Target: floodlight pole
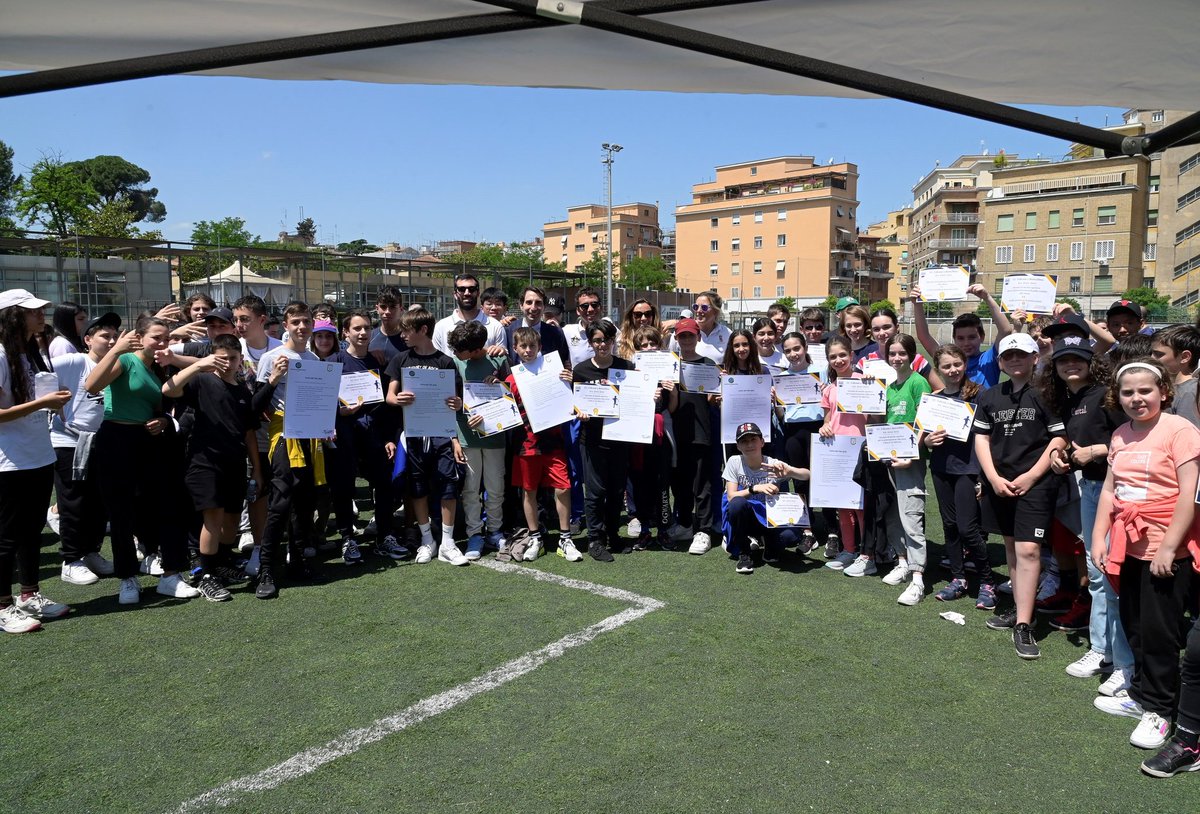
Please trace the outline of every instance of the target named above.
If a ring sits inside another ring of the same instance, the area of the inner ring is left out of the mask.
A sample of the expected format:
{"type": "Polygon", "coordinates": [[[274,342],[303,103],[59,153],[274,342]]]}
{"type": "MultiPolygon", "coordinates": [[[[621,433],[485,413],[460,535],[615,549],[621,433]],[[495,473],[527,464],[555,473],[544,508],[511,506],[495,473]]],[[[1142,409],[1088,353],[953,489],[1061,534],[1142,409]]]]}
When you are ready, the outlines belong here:
{"type": "Polygon", "coordinates": [[[612,187],[612,166],[615,154],[623,149],[621,145],[605,143],[601,145],[606,155],[601,161],[606,165],[607,226],[606,277],[606,298],[605,303],[606,313],[611,320],[613,316],[612,306],[613,298],[613,247],[612,208],[613,204],[612,187]]]}

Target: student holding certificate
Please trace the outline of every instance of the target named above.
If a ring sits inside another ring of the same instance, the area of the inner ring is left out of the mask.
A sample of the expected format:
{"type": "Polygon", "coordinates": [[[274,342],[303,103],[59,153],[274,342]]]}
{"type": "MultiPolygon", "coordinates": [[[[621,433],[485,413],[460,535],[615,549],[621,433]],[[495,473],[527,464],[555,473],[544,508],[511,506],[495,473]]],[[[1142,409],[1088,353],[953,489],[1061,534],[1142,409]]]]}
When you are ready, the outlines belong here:
{"type": "MultiPolygon", "coordinates": [[[[690,533],[693,545],[701,555],[710,548],[713,529],[713,481],[715,473],[715,449],[719,447],[719,423],[716,418],[717,395],[681,390],[676,403],[671,408],[677,458],[672,480],[676,520],[683,531],[690,533]]],[[[714,361],[698,351],[700,328],[695,320],[685,317],[675,324],[675,340],[679,350],[682,371],[692,367],[718,369],[714,361]]],[[[674,545],[668,536],[660,536],[660,544],[666,549],[674,545]]]]}
{"type": "MultiPolygon", "coordinates": [[[[783,429],[782,456],[789,465],[805,469],[809,467],[812,434],[819,432],[824,416],[820,403],[805,403],[781,405],[776,401],[774,406],[776,417],[783,429]]],[[[826,371],[810,370],[810,360],[807,353],[808,344],[803,334],[795,331],[783,336],[783,351],[787,366],[784,371],[787,375],[804,376],[819,374],[822,385],[827,381],[826,371]]],[[[800,545],[801,553],[808,553],[816,547],[816,539],[810,527],[802,530],[800,545]]],[[[823,510],[828,528],[836,528],[836,510],[823,510]]],[[[801,494],[807,499],[808,495],[807,482],[800,484],[801,494]]]]}
{"type": "MultiPolygon", "coordinates": [[[[853,350],[850,340],[842,336],[834,336],[828,340],[825,347],[829,366],[828,372],[829,382],[823,393],[821,405],[825,414],[824,421],[818,432],[821,437],[848,436],[865,437],[866,414],[844,413],[837,409],[837,379],[862,378],[853,368],[853,350]]],[[[856,553],[859,549],[858,540],[862,537],[864,518],[862,509],[837,509],[841,535],[829,531],[826,547],[827,567],[836,570],[842,570],[856,560],[856,553]]]]}

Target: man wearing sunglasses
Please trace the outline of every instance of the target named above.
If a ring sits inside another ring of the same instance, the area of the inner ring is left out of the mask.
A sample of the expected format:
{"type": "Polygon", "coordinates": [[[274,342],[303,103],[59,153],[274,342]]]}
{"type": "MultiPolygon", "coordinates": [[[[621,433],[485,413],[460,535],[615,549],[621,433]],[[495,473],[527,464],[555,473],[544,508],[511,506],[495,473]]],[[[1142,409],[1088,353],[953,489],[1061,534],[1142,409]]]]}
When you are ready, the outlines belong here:
{"type": "Polygon", "coordinates": [[[593,357],[594,352],[587,340],[586,333],[591,323],[600,319],[602,315],[600,294],[596,289],[591,287],[581,287],[576,294],[576,311],[578,323],[561,326],[567,342],[572,366],[593,357]]]}
{"type": "MultiPolygon", "coordinates": [[[[723,361],[726,346],[731,334],[731,328],[720,322],[722,299],[715,291],[706,291],[697,295],[691,307],[694,319],[700,330],[696,352],[720,365],[723,361]]],[[[679,354],[679,345],[673,336],[669,348],[679,354]]]]}
{"type": "Polygon", "coordinates": [[[486,328],[488,334],[486,351],[488,356],[507,355],[504,327],[499,321],[492,319],[482,312],[479,306],[480,287],[477,278],[469,273],[457,274],[454,280],[454,295],[456,307],[452,314],[438,321],[434,328],[432,340],[436,349],[449,356],[454,357],[448,341],[449,333],[459,325],[472,320],[479,322],[486,328]]]}

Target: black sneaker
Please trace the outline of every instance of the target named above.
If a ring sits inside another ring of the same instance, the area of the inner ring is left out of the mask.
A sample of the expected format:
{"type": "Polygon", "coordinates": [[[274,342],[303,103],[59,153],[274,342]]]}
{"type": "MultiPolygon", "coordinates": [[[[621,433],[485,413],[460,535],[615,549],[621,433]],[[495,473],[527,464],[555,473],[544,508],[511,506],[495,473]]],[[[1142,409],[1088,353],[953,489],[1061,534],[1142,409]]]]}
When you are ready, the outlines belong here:
{"type": "Polygon", "coordinates": [[[754,566],[752,558],[747,554],[741,554],[738,559],[736,569],[736,573],[741,574],[752,574],[754,571],[754,566]]]}
{"type": "Polygon", "coordinates": [[[660,530],[656,542],[657,548],[663,551],[676,551],[677,545],[667,530],[660,530]]]}
{"type": "Polygon", "coordinates": [[[607,546],[603,542],[597,541],[592,541],[588,547],[588,553],[594,560],[602,562],[613,562],[614,558],[607,546]]]}
{"type": "Polygon", "coordinates": [[[1162,778],[1170,777],[1181,772],[1200,771],[1200,748],[1187,746],[1174,736],[1166,744],[1156,755],[1142,762],[1140,767],[1143,772],[1150,776],[1162,778]]]}
{"type": "Polygon", "coordinates": [[[1040,658],[1040,650],[1034,637],[1031,626],[1027,622],[1014,625],[1012,637],[1017,654],[1021,659],[1032,660],[1040,658]]]}
{"type": "Polygon", "coordinates": [[[633,545],[633,551],[642,551],[651,550],[654,544],[651,532],[644,528],[639,534],[633,545]]]}
{"type": "Polygon", "coordinates": [[[210,573],[205,573],[200,578],[195,587],[200,593],[203,598],[211,602],[221,602],[231,600],[232,596],[230,592],[221,582],[217,577],[210,573]]]}
{"type": "Polygon", "coordinates": [[[825,546],[825,558],[831,560],[837,557],[841,550],[841,543],[838,534],[829,534],[825,546]]]}
{"type": "Polygon", "coordinates": [[[246,582],[250,579],[246,574],[244,568],[237,568],[226,565],[213,567],[210,573],[226,585],[231,584],[237,584],[246,582]]]}
{"type": "Polygon", "coordinates": [[[985,623],[988,628],[995,630],[1005,630],[1014,628],[1016,624],[1016,611],[1013,609],[1001,613],[997,613],[987,619],[985,623]]]}
{"type": "Polygon", "coordinates": [[[255,596],[260,599],[267,599],[275,597],[279,594],[275,585],[271,568],[268,566],[260,566],[255,596]]]}
{"type": "Polygon", "coordinates": [[[818,544],[815,537],[810,530],[806,529],[803,533],[797,547],[798,551],[803,554],[807,554],[814,550],[818,544]]]}
{"type": "Polygon", "coordinates": [[[777,564],[781,558],[781,554],[784,549],[780,548],[775,548],[767,544],[762,550],[762,560],[764,564],[777,564]]]}

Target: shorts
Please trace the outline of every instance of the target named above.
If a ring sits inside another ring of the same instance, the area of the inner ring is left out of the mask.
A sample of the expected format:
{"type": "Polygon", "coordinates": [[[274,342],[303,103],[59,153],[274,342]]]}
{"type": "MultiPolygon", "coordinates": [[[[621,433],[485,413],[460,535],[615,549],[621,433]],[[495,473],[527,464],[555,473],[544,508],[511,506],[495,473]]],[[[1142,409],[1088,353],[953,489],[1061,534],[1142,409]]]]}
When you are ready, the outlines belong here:
{"type": "Polygon", "coordinates": [[[563,453],[560,449],[555,453],[515,457],[512,466],[512,485],[527,491],[532,491],[544,486],[560,489],[571,489],[566,459],[563,453]]]}
{"type": "Polygon", "coordinates": [[[185,484],[197,511],[219,509],[232,514],[240,514],[246,496],[248,479],[246,475],[244,462],[240,459],[234,459],[224,462],[216,462],[203,458],[194,458],[189,462],[185,477],[185,484]]]}
{"type": "Polygon", "coordinates": [[[1049,541],[1058,495],[1059,485],[1055,478],[1045,478],[1026,494],[1013,498],[998,496],[992,490],[987,480],[983,479],[983,497],[981,503],[982,526],[987,532],[1013,538],[1019,542],[1033,542],[1040,543],[1049,541]]]}
{"type": "Polygon", "coordinates": [[[425,446],[427,439],[413,439],[408,442],[405,476],[409,493],[416,498],[431,497],[442,500],[456,499],[459,495],[463,478],[462,466],[454,460],[452,444],[448,440],[429,443],[428,450],[425,446]]]}

